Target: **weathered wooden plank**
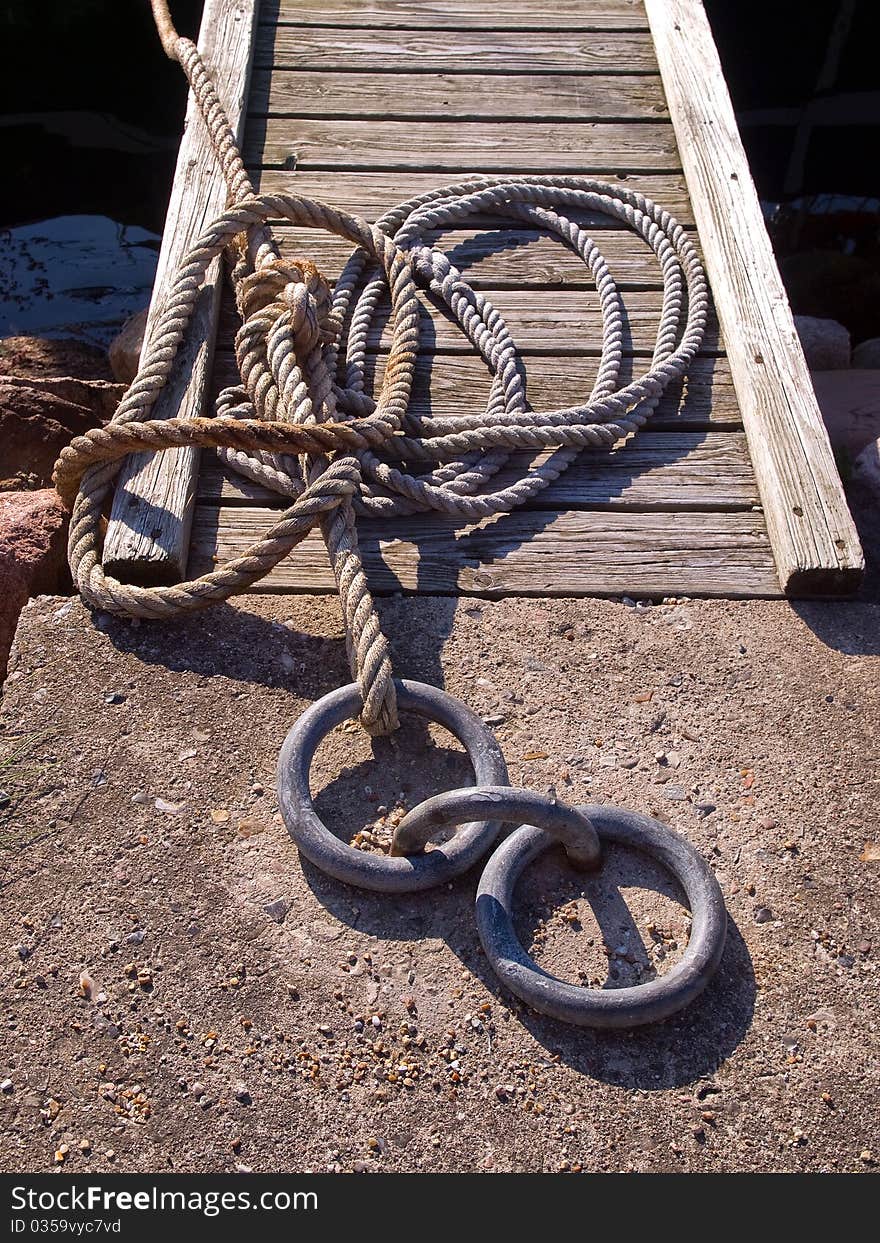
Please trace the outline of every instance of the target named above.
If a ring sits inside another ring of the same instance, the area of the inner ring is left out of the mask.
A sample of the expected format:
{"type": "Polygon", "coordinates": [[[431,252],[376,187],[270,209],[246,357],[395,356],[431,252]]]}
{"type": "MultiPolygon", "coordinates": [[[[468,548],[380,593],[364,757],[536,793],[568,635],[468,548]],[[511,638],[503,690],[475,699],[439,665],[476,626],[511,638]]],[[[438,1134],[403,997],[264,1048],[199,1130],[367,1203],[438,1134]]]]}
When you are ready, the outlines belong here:
{"type": "Polygon", "coordinates": [[[545,31],[462,30],[452,38],[443,30],[293,27],[283,26],[260,26],[256,37],[255,65],[261,68],[290,69],[407,70],[416,65],[425,72],[507,72],[656,73],[657,65],[650,36],[645,32],[583,32],[560,29],[545,31]]]}
{"type": "MultiPolygon", "coordinates": [[[[119,476],[105,542],[104,563],[108,573],[127,581],[134,580],[147,584],[178,581],[185,572],[199,451],[179,448],[159,455],[139,454],[126,459],[119,476]]],[[[226,190],[194,101],[190,96],[151,302],[146,338],[150,338],[177,266],[196,236],[225,206],[226,190]]],[[[199,40],[200,52],[214,72],[217,88],[234,129],[242,130],[248,87],[248,77],[255,24],[256,0],[206,0],[199,40]]],[[[205,285],[170,380],[154,410],[153,418],[200,415],[209,383],[219,305],[220,261],[210,266],[205,285]]]]}
{"type": "MultiPolygon", "coordinates": [[[[491,290],[487,296],[505,319],[518,349],[523,354],[546,353],[561,359],[571,355],[600,354],[602,345],[602,328],[599,296],[594,289],[570,290],[539,290],[505,288],[491,290]]],[[[624,312],[622,343],[624,351],[643,357],[653,353],[662,304],[662,293],[657,290],[633,290],[620,293],[624,312]]],[[[421,295],[422,325],[421,353],[439,351],[471,354],[474,347],[455,321],[447,317],[447,311],[427,295],[421,295]]],[[[367,348],[372,351],[389,348],[391,336],[388,319],[390,303],[380,308],[367,336],[367,348]]],[[[238,322],[231,297],[227,294],[224,298],[217,343],[224,349],[231,349],[238,322]]],[[[714,320],[710,318],[700,353],[705,356],[719,353],[722,348],[714,320]]]]}
{"type": "MultiPolygon", "coordinates": [[[[396,520],[393,525],[368,519],[359,523],[361,549],[370,586],[377,595],[403,590],[434,594],[561,596],[624,594],[636,596],[690,595],[707,596],[777,596],[780,590],[762,516],[756,513],[661,513],[524,510],[467,529],[431,515],[396,520]]],[[[277,518],[277,511],[262,508],[198,506],[194,523],[190,568],[202,574],[232,556],[242,554],[277,518]]],[[[336,588],[322,540],[314,531],[254,589],[263,592],[335,592],[336,588]]]]}
{"type": "MultiPolygon", "coordinates": [[[[374,221],[396,204],[427,192],[453,180],[460,182],[480,172],[476,162],[465,171],[456,174],[454,178],[438,176],[436,172],[363,170],[298,170],[294,172],[271,169],[251,168],[253,179],[263,193],[293,193],[326,201],[343,210],[374,221]]],[[[693,219],[684,178],[680,173],[650,173],[629,176],[611,167],[596,174],[610,181],[625,185],[634,185],[670,212],[685,226],[692,227],[693,219]]],[[[493,222],[489,216],[480,219],[483,227],[493,222]]],[[[626,153],[617,153],[620,159],[626,153]]]]}
{"type": "Polygon", "coordinates": [[[528,75],[335,72],[304,70],[292,73],[261,69],[254,73],[248,108],[249,113],[288,117],[410,119],[435,117],[443,119],[476,119],[480,117],[577,120],[666,118],[667,112],[659,76],[528,75]]]}
{"type": "Polygon", "coordinates": [[[863,559],[858,537],[848,509],[764,223],[706,15],[700,0],[646,0],[646,7],[705,252],[708,273],[727,342],[731,366],[782,586],[790,594],[836,594],[854,591],[862,577],[863,559]]]}
{"type": "MultiPolygon", "coordinates": [[[[683,510],[690,509],[721,510],[750,509],[759,501],[743,433],[642,432],[618,450],[586,452],[524,508],[593,508],[683,510]]],[[[226,469],[213,454],[204,453],[200,472],[198,498],[200,503],[247,504],[282,507],[287,503],[281,496],[226,469]]],[[[493,478],[493,486],[502,487],[520,477],[532,462],[542,460],[529,453],[512,454],[510,466],[493,478]]]]}
{"type": "Polygon", "coordinates": [[[617,168],[627,172],[676,170],[682,165],[672,128],[667,122],[615,122],[603,123],[391,121],[288,119],[270,117],[249,120],[244,149],[246,162],[261,167],[273,167],[287,171],[317,168],[461,172],[477,166],[483,171],[588,174],[617,168]]]}
{"type": "Polygon", "coordinates": [[[266,24],[281,22],[294,25],[393,27],[428,27],[432,29],[523,29],[644,30],[647,25],[641,0],[560,0],[551,6],[544,0],[501,0],[485,10],[467,0],[330,0],[262,0],[259,19],[266,24]]]}
{"type": "MultiPolygon", "coordinates": [[[[686,430],[734,430],[741,427],[738,404],[726,358],[696,358],[685,383],[670,386],[650,423],[652,429],[686,430]]],[[[439,355],[433,358],[424,356],[417,360],[410,410],[416,416],[430,415],[438,417],[472,414],[485,408],[489,390],[488,371],[479,358],[473,355],[439,355]]],[[[599,360],[587,357],[570,357],[561,362],[551,355],[537,355],[526,360],[527,396],[535,409],[551,409],[571,404],[588,396],[594,381],[599,360]]],[[[215,359],[213,398],[222,387],[238,382],[234,357],[227,351],[220,351],[215,359]]],[[[634,360],[626,360],[623,377],[629,378],[634,360]]],[[[638,371],[644,371],[645,362],[637,360],[638,371]]],[[[382,361],[381,356],[371,356],[370,361],[382,361]]]]}
{"type": "MultiPolygon", "coordinates": [[[[462,271],[474,289],[526,288],[535,290],[548,287],[589,288],[594,283],[589,269],[575,253],[557,237],[541,230],[503,226],[497,229],[483,227],[425,232],[425,244],[439,246],[462,271]]],[[[591,229],[617,283],[622,290],[662,289],[662,278],[658,262],[652,250],[636,235],[621,227],[611,228],[611,218],[603,217],[603,228],[591,229]]],[[[273,232],[285,253],[308,254],[329,278],[335,278],[353,249],[351,243],[330,234],[280,224],[273,226],[273,232]]]]}

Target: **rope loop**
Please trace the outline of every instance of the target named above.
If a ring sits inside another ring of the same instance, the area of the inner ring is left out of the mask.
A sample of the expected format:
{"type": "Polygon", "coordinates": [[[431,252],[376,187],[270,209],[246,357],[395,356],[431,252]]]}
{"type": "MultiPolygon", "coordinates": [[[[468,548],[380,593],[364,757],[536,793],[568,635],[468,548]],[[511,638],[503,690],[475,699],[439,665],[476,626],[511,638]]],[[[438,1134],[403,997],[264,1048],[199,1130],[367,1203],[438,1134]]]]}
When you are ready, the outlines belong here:
{"type": "Polygon", "coordinates": [[[229,207],[194,242],[172,279],[162,311],[149,331],[139,370],[110,424],[73,440],[57,461],[53,480],[72,513],[68,553],[75,585],[90,604],[125,616],[166,617],[227,598],[264,577],[314,526],[320,526],[339,590],[353,671],[363,700],[361,723],[371,733],[388,732],[398,724],[391,661],[359,555],[355,514],[386,517],[433,511],[470,522],[505,513],[537,496],[585,449],[612,447],[636,432],[656,409],[667,388],[684,377],[703,339],[709,304],[707,284],[693,244],[673,217],[637,191],[585,177],[478,177],[420,195],[390,210],[374,225],[314,200],[290,194],[256,195],[233,133],[197,46],[174,31],[166,0],[151,0],[164,48],[184,68],[227,185],[229,207]],[[109,577],[101,566],[102,521],[115,475],[127,454],[182,446],[215,448],[225,465],[293,502],[272,528],[242,555],[202,578],[168,587],[140,588],[109,577]],[[529,405],[515,343],[501,314],[485,294],[472,288],[436,242],[438,233],[482,216],[550,233],[579,257],[592,275],[602,321],[602,349],[592,391],[577,405],[537,413],[529,405]],[[241,323],[234,342],[241,382],[221,392],[213,418],[154,418],[154,405],[166,385],[211,261],[225,252],[241,323]],[[422,313],[416,283],[442,304],[487,365],[492,380],[483,413],[417,415],[410,406],[422,313]],[[621,381],[628,340],[623,303],[609,267],[584,223],[599,218],[628,228],[653,250],[661,270],[663,293],[653,357],[643,376],[621,381]],[[356,247],[333,287],[309,258],[282,257],[267,225],[274,218],[341,236],[356,247]],[[515,452],[528,451],[532,462],[499,487],[492,482],[515,452]],[[374,363],[382,376],[376,385],[370,376],[374,363]]]}

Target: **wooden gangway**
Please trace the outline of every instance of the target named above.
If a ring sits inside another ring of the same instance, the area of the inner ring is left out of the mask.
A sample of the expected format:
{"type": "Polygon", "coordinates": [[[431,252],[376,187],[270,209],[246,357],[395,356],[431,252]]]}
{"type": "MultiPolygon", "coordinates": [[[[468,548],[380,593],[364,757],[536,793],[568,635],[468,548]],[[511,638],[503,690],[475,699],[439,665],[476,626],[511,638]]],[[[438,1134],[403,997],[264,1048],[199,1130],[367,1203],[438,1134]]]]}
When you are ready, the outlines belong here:
{"type": "MultiPolygon", "coordinates": [[[[828,595],[852,593],[860,581],[862,558],[763,222],[710,31],[700,0],[504,0],[485,9],[456,0],[206,0],[200,44],[243,141],[246,162],[259,189],[309,195],[374,220],[397,201],[476,173],[593,175],[637,188],[670,210],[699,239],[717,310],[685,384],[670,392],[646,429],[613,451],[590,451],[528,506],[471,527],[434,515],[359,523],[365,565],[374,591],[490,595],[828,595]]],[[[498,229],[484,219],[444,233],[439,244],[503,313],[521,352],[532,406],[542,409],[585,398],[595,374],[602,334],[598,298],[581,260],[535,228],[498,229]]],[[[178,449],[152,461],[136,460],[121,478],[104,559],[121,577],[149,583],[193,576],[244,550],[270,523],[282,499],[224,470],[212,453],[178,449]]],[[[425,295],[425,332],[412,407],[419,413],[472,413],[485,405],[489,374],[455,324],[425,295]]],[[[234,377],[234,308],[218,277],[206,296],[163,412],[197,413],[234,377]]],[[[635,375],[649,365],[663,288],[656,259],[638,238],[598,217],[589,221],[619,283],[628,317],[627,362],[635,375]]],[[[225,191],[191,106],[183,141],[154,300],[158,306],[165,275],[203,224],[222,209],[225,191]]],[[[255,589],[286,592],[335,591],[322,540],[315,532],[255,589]]],[[[350,247],[333,236],[278,226],[275,235],[298,254],[310,254],[330,278],[339,272],[350,247]]],[[[369,343],[376,362],[387,352],[387,335],[378,328],[369,343]]]]}

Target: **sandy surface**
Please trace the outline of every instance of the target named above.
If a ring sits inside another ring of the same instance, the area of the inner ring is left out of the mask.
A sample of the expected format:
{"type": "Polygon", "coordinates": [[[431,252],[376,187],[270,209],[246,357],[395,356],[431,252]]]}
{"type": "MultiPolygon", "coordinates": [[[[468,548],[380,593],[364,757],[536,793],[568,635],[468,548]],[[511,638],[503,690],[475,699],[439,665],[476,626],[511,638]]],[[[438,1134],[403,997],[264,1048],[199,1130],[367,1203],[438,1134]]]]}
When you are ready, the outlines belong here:
{"type": "MultiPolygon", "coordinates": [[[[273,767],[286,730],[308,702],[348,679],[335,599],[252,597],[174,625],[93,620],[77,601],[41,598],[24,611],[4,697],[0,754],[23,753],[0,773],[9,802],[1,812],[3,1026],[0,1160],[4,1169],[48,1170],[61,1150],[68,1170],[864,1170],[880,1161],[878,724],[880,720],[880,605],[688,602],[641,607],[591,600],[386,600],[380,609],[402,674],[445,686],[492,721],[514,781],[576,802],[613,800],[665,819],[691,839],[715,868],[731,917],[722,971],[702,999],[673,1021],[632,1035],[594,1034],[537,1017],[500,992],[478,945],[472,913],[476,873],[434,893],[387,899],[343,887],[302,864],[277,814],[273,767]]],[[[547,967],[573,980],[626,984],[668,969],[688,937],[675,886],[635,856],[612,852],[598,878],[585,881],[554,855],[531,872],[518,890],[520,935],[547,967]]],[[[338,729],[318,754],[312,776],[325,818],[348,835],[431,792],[469,779],[458,744],[409,722],[394,742],[371,745],[357,730],[338,729]]]]}

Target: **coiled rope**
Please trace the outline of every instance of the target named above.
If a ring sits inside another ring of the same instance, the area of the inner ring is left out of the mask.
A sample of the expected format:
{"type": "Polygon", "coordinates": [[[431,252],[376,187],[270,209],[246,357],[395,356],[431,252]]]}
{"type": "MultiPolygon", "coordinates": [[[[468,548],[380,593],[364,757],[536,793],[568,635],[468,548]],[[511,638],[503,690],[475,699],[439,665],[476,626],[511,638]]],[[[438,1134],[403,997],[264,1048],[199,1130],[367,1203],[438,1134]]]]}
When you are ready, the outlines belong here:
{"type": "Polygon", "coordinates": [[[557,478],[584,448],[609,447],[642,427],[669,386],[684,375],[701,344],[709,306],[706,281],[694,247],[675,218],[638,192],[584,177],[475,178],[410,199],[387,213],[375,224],[296,195],[257,195],[206,66],[193,42],[175,31],[166,0],[150,0],[163,47],[184,69],[227,184],[229,208],[206,228],[183,259],[141,359],[139,371],[109,425],[74,439],[56,463],[54,483],[72,515],[68,550],[72,576],[81,595],[93,606],[128,617],[166,618],[228,598],[264,577],[317,524],[322,530],[340,594],[351,663],[363,700],[361,723],[371,733],[388,733],[398,725],[390,656],[358,553],[356,513],[393,517],[429,509],[471,520],[513,510],[557,478]],[[216,447],[227,466],[293,500],[275,524],[242,555],[198,579],[167,587],[141,588],[112,578],[101,568],[102,515],[124,456],[185,446],[216,447]],[[485,213],[548,230],[580,257],[595,279],[602,315],[602,354],[594,387],[583,404],[539,413],[529,409],[512,337],[502,316],[484,295],[472,289],[446,255],[423,240],[427,233],[485,213]],[[220,393],[213,418],[150,419],[157,397],[166,384],[211,260],[226,251],[241,324],[234,343],[241,383],[220,393]],[[492,373],[486,411],[461,417],[418,417],[408,409],[419,339],[418,283],[445,304],[492,373]],[[640,378],[619,388],[625,317],[615,282],[594,240],[564,212],[600,212],[625,224],[649,244],[661,265],[663,298],[651,366],[640,378]],[[333,290],[310,259],[282,257],[267,225],[270,218],[335,233],[356,246],[333,290]],[[377,396],[369,395],[366,373],[367,339],[384,297],[391,293],[391,346],[377,396]],[[507,487],[490,488],[512,449],[551,454],[507,487]]]}

